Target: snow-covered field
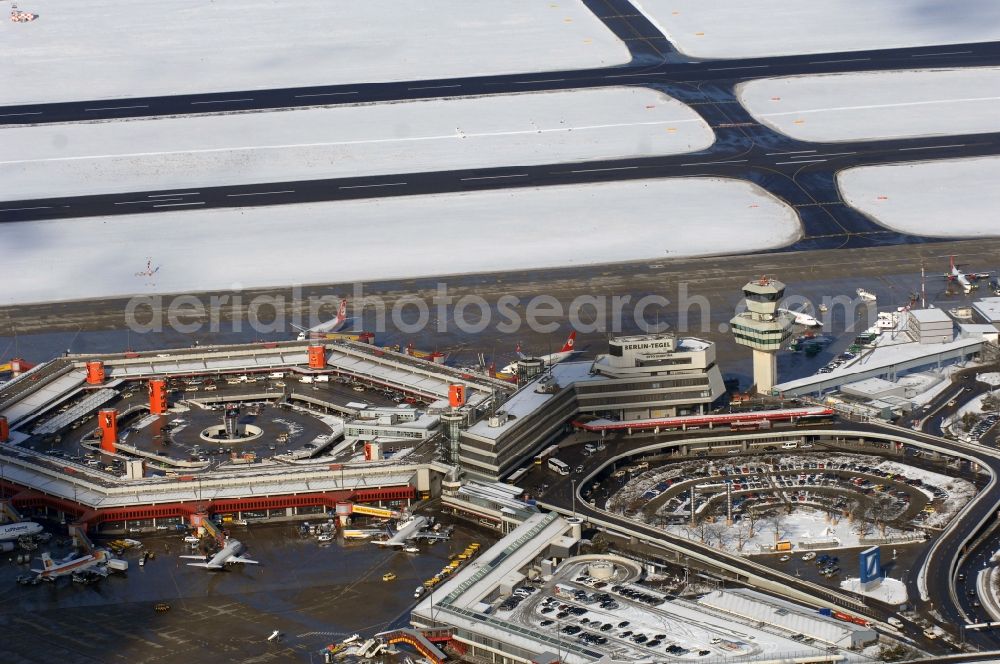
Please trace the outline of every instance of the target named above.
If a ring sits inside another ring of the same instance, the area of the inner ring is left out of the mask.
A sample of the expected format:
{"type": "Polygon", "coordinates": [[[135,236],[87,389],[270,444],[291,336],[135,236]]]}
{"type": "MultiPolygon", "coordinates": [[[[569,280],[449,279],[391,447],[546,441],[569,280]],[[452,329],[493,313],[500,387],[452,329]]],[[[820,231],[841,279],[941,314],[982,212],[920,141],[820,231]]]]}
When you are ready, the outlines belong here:
{"type": "Polygon", "coordinates": [[[744,181],[708,178],[650,180],[284,206],[226,209],[0,224],[0,246],[13,247],[0,269],[4,283],[0,305],[136,294],[341,282],[600,263],[654,258],[759,251],[788,244],[801,235],[796,212],[757,187],[744,181]],[[148,256],[156,273],[146,277],[148,256]]]}
{"type": "MultiPolygon", "coordinates": [[[[957,0],[941,4],[903,0],[828,0],[824,2],[789,3],[783,0],[758,0],[754,3],[735,0],[634,0],[633,4],[661,29],[679,50],[694,57],[713,58],[739,58],[937,45],[1000,40],[1000,5],[993,0],[957,0]]],[[[941,53],[965,49],[942,48],[941,53]]],[[[752,74],[764,74],[767,70],[757,69],[752,74]]]]}
{"type": "Polygon", "coordinates": [[[996,210],[1000,209],[1000,187],[995,186],[1000,177],[1000,157],[974,158],[860,167],[843,170],[837,174],[837,181],[843,197],[848,203],[886,227],[908,234],[955,238],[963,236],[979,237],[1000,235],[1000,227],[996,222],[996,210]]]}
{"type": "Polygon", "coordinates": [[[906,603],[908,596],[907,590],[905,584],[900,580],[889,578],[884,578],[879,586],[867,591],[863,589],[860,579],[856,577],[850,577],[841,582],[840,587],[845,590],[867,596],[889,604],[898,605],[906,603]]]}
{"type": "Polygon", "coordinates": [[[608,88],[238,114],[74,124],[0,128],[0,179],[6,184],[0,197],[5,200],[302,180],[487,167],[579,162],[592,159],[673,154],[703,149],[713,143],[713,131],[692,109],[664,94],[647,88],[616,87],[608,88]]]}
{"type": "Polygon", "coordinates": [[[578,0],[556,2],[468,0],[461,2],[416,3],[387,0],[291,0],[277,4],[268,0],[244,0],[238,3],[179,0],[170,3],[93,0],[81,6],[53,0],[27,0],[19,8],[40,15],[33,23],[0,22],[0,53],[5,55],[4,85],[0,86],[0,105],[24,103],[149,96],[388,81],[399,81],[610,66],[629,62],[628,49],[578,0]]]}
{"type": "Polygon", "coordinates": [[[976,380],[986,383],[992,386],[1000,386],[1000,372],[988,372],[984,373],[980,373],[976,375],[976,380]]]}
{"type": "Polygon", "coordinates": [[[1000,131],[1000,67],[967,69],[870,72],[760,79],[740,84],[737,88],[738,98],[756,119],[776,130],[799,140],[825,142],[982,133],[1000,131]]]}

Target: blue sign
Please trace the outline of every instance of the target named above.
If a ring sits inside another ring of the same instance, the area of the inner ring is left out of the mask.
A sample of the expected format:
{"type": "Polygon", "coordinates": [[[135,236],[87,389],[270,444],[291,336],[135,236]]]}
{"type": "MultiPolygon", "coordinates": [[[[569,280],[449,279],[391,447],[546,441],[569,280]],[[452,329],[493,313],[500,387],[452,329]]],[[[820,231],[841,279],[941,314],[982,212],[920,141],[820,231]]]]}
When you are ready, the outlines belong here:
{"type": "Polygon", "coordinates": [[[873,546],[859,553],[860,563],[860,582],[865,583],[880,579],[883,575],[880,560],[880,550],[878,546],[873,546]]]}

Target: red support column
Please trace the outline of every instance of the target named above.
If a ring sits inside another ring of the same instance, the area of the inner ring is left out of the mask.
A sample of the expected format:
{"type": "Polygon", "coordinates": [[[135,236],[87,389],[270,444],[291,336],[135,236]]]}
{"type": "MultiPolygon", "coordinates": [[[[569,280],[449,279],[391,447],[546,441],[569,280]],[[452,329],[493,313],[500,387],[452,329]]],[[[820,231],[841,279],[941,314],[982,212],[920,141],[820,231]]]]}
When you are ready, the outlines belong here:
{"type": "Polygon", "coordinates": [[[0,443],[8,442],[9,438],[9,426],[7,418],[4,416],[0,416],[0,443]]]}
{"type": "Polygon", "coordinates": [[[103,363],[99,361],[92,361],[86,363],[87,374],[86,379],[87,384],[94,385],[99,385],[103,383],[105,379],[105,372],[103,363]]]}
{"type": "Polygon", "coordinates": [[[308,348],[308,367],[311,369],[322,369],[326,367],[326,360],[325,347],[322,345],[310,345],[308,348]]]}
{"type": "Polygon", "coordinates": [[[148,387],[150,402],[150,413],[157,415],[162,415],[166,413],[168,408],[166,382],[164,379],[150,379],[148,387]]]}
{"type": "Polygon", "coordinates": [[[98,418],[101,431],[101,449],[112,454],[116,452],[117,432],[117,411],[112,409],[100,411],[98,418]]]}

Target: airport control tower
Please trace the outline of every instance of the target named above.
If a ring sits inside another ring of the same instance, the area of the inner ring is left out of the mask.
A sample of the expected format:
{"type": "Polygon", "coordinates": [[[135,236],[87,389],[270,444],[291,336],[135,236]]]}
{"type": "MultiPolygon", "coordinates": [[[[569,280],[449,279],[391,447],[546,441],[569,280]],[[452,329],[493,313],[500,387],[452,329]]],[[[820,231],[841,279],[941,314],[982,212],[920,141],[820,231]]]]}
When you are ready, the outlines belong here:
{"type": "Polygon", "coordinates": [[[782,282],[762,276],[759,280],[749,282],[743,288],[747,310],[731,319],[730,324],[737,343],[752,348],[754,379],[757,392],[768,394],[776,381],[776,354],[784,342],[789,338],[794,320],[794,316],[777,311],[778,305],[784,294],[785,286],[782,282]]]}

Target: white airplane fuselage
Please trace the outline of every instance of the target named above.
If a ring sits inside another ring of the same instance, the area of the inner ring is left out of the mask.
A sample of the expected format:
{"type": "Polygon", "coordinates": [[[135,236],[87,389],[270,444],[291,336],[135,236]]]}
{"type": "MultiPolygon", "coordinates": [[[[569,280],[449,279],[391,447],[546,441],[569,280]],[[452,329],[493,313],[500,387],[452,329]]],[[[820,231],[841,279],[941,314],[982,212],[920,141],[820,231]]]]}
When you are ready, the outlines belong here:
{"type": "Polygon", "coordinates": [[[43,532],[43,527],[39,524],[31,522],[20,522],[0,526],[0,541],[6,541],[15,540],[23,536],[30,536],[39,534],[43,532]]]}

